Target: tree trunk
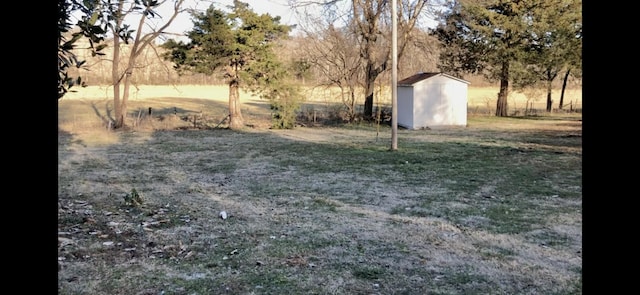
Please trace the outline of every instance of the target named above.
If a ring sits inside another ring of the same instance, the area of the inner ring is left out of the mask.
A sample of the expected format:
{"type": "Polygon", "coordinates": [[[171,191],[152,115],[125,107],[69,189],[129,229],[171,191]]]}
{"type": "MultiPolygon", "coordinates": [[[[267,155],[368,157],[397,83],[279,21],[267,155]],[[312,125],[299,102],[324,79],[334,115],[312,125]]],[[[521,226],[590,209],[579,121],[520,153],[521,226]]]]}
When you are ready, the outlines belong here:
{"type": "Polygon", "coordinates": [[[365,86],[365,96],[364,113],[363,115],[365,119],[369,119],[373,117],[373,106],[374,94],[375,82],[380,71],[375,69],[373,63],[367,60],[367,66],[365,86]]]}
{"type": "Polygon", "coordinates": [[[239,87],[237,79],[233,79],[229,84],[229,128],[233,130],[238,130],[243,128],[244,124],[242,116],[240,107],[239,94],[239,87]]]}
{"type": "Polygon", "coordinates": [[[565,91],[569,75],[570,75],[570,69],[568,69],[565,74],[563,81],[560,97],[559,105],[559,109],[562,110],[563,106],[563,102],[564,96],[565,91]]]}
{"type": "Polygon", "coordinates": [[[353,86],[351,86],[349,87],[350,95],[349,93],[350,97],[350,121],[352,121],[354,120],[356,116],[355,107],[356,96],[355,95],[355,90],[353,86]]]}
{"type": "Polygon", "coordinates": [[[118,127],[122,128],[126,127],[126,117],[128,109],[128,99],[130,90],[131,80],[135,66],[135,62],[140,52],[138,48],[140,43],[138,35],[132,47],[131,51],[125,72],[123,76],[123,80],[124,88],[123,86],[122,98],[120,102],[121,118],[121,122],[119,122],[118,127]]]}
{"type": "MultiPolygon", "coordinates": [[[[120,62],[120,51],[114,48],[114,54],[113,58],[115,71],[113,72],[114,82],[114,106],[116,110],[116,117],[115,128],[122,128],[126,127],[126,117],[128,109],[128,100],[132,73],[134,66],[134,62],[136,58],[135,51],[135,45],[129,58],[128,64],[126,69],[124,75],[120,76],[118,72],[119,67],[115,64],[120,62]],[[120,96],[120,86],[123,85],[122,96],[120,96]]],[[[119,42],[118,40],[114,44],[119,42]]]]}
{"type": "MultiPolygon", "coordinates": [[[[120,55],[120,38],[115,34],[113,41],[114,46],[113,50],[112,69],[112,80],[114,96],[114,128],[120,128],[124,126],[124,113],[122,109],[120,94],[120,90],[121,80],[119,71],[120,55]]],[[[114,31],[122,27],[123,18],[116,18],[115,28],[111,29],[114,31]]],[[[118,16],[123,12],[124,1],[118,1],[117,14],[118,16]]]]}
{"type": "Polygon", "coordinates": [[[116,37],[113,39],[114,47],[113,51],[112,72],[112,80],[114,99],[114,128],[119,128],[123,126],[124,120],[123,112],[120,101],[120,80],[119,73],[120,43],[120,39],[116,37]]]}
{"type": "Polygon", "coordinates": [[[552,110],[552,106],[553,102],[552,97],[552,80],[548,80],[550,81],[547,81],[547,91],[546,110],[547,112],[551,112],[552,110]]]}
{"type": "Polygon", "coordinates": [[[496,110],[496,116],[503,117],[508,117],[508,102],[507,97],[508,99],[509,75],[509,63],[505,61],[502,65],[502,72],[500,80],[500,89],[498,95],[496,110]]]}
{"type": "Polygon", "coordinates": [[[131,81],[132,69],[128,68],[124,76],[124,88],[123,90],[121,102],[120,101],[121,107],[120,107],[122,114],[122,121],[119,127],[122,128],[126,127],[126,116],[128,109],[128,102],[129,92],[131,81]]]}
{"type": "Polygon", "coordinates": [[[374,99],[373,87],[375,86],[370,85],[375,83],[371,80],[372,81],[367,81],[366,86],[366,94],[364,108],[364,112],[363,117],[366,119],[371,118],[373,113],[373,97],[374,99]]]}

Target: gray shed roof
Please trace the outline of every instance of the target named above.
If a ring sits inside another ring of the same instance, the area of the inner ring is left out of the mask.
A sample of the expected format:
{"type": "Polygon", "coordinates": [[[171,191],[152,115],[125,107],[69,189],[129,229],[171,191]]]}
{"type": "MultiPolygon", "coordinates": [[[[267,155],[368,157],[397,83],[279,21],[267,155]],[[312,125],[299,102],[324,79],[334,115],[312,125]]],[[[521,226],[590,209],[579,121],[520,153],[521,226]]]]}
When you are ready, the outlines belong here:
{"type": "Polygon", "coordinates": [[[441,72],[432,72],[430,73],[418,73],[409,77],[403,79],[398,81],[398,86],[411,86],[416,83],[418,82],[432,77],[441,75],[467,84],[470,84],[470,82],[441,72]]]}

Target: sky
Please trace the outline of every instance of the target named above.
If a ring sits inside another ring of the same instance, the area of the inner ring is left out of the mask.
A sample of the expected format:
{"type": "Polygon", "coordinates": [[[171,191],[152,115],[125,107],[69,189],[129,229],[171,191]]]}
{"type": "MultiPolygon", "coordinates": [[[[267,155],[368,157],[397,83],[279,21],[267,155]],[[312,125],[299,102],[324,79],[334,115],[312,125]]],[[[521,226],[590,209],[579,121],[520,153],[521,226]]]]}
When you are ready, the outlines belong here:
{"type": "MultiPolygon", "coordinates": [[[[289,0],[240,0],[250,5],[250,9],[259,14],[263,14],[267,13],[273,16],[281,16],[280,24],[293,25],[297,24],[296,16],[288,4],[289,0]]],[[[172,34],[165,37],[187,42],[187,37],[181,38],[173,34],[183,34],[193,28],[193,23],[189,14],[185,12],[178,15],[176,18],[165,31],[172,34]]],[[[181,8],[194,8],[200,11],[205,11],[212,3],[217,8],[225,10],[233,4],[233,0],[186,0],[181,8]]],[[[153,26],[154,24],[158,27],[165,24],[167,19],[172,15],[173,11],[172,0],[168,0],[156,10],[162,17],[162,19],[157,19],[147,20],[146,23],[153,26]]],[[[139,15],[134,15],[125,21],[129,23],[132,29],[137,29],[137,24],[139,20],[139,15]]],[[[156,42],[161,43],[166,42],[165,38],[159,38],[156,42]]],[[[320,7],[311,5],[306,8],[320,7]]],[[[293,32],[295,35],[295,28],[293,32]]]]}
{"type": "MultiPolygon", "coordinates": [[[[267,13],[273,16],[280,16],[281,18],[280,24],[295,25],[297,21],[295,13],[291,9],[287,0],[240,0],[243,2],[248,3],[250,8],[255,12],[259,14],[267,13]]],[[[212,0],[206,1],[186,0],[184,7],[195,7],[203,11],[213,2],[216,7],[223,9],[233,4],[233,0],[212,0]]],[[[184,14],[179,16],[168,29],[172,32],[176,32],[181,33],[190,30],[192,27],[192,22],[188,14],[184,14]]],[[[433,27],[437,24],[434,19],[428,18],[426,20],[428,26],[433,27]]],[[[166,9],[166,14],[170,15],[172,11],[171,5],[165,4],[163,8],[166,9]]],[[[310,5],[305,7],[309,9],[319,8],[319,5],[310,5]]],[[[344,4],[349,4],[349,2],[345,0],[344,4]]],[[[309,1],[312,2],[321,2],[319,1],[309,1]]]]}

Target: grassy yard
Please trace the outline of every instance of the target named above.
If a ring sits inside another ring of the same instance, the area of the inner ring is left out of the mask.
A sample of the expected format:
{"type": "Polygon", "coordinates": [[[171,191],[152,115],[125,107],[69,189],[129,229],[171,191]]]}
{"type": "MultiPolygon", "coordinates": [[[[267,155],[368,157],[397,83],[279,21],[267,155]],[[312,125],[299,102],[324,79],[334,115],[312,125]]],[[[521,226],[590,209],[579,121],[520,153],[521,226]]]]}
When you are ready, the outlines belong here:
{"type": "Polygon", "coordinates": [[[59,100],[58,221],[58,294],[582,294],[582,123],[579,114],[561,114],[506,118],[472,115],[467,127],[412,131],[399,129],[397,151],[390,151],[391,127],[365,123],[328,127],[299,127],[292,130],[268,130],[268,105],[257,99],[244,100],[243,111],[252,128],[236,132],[222,128],[192,129],[186,115],[206,111],[213,126],[224,116],[225,100],[206,99],[192,95],[178,99],[156,95],[131,101],[132,118],[151,107],[160,119],[150,122],[139,120],[140,128],[125,132],[106,132],[101,118],[108,116],[108,98],[76,98],[59,100]],[[127,203],[138,193],[141,205],[127,203]],[[227,220],[219,217],[222,210],[229,214],[227,220]]]}

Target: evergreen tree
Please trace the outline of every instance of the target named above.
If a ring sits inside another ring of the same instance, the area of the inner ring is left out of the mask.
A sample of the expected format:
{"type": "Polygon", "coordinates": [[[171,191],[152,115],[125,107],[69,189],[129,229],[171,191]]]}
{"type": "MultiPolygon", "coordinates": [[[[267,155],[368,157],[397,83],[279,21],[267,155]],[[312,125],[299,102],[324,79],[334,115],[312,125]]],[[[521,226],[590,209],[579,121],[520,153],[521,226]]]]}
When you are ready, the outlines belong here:
{"type": "MultiPolygon", "coordinates": [[[[552,84],[561,72],[565,70],[565,79],[563,87],[566,87],[566,80],[572,69],[577,70],[581,67],[582,35],[582,5],[581,0],[543,0],[533,9],[530,34],[531,40],[527,63],[527,72],[533,77],[524,80],[521,86],[528,86],[528,80],[537,85],[539,81],[545,84],[546,94],[546,110],[551,113],[553,104],[552,93],[552,84]]],[[[558,107],[562,109],[562,98],[558,107]]]]}
{"type": "Polygon", "coordinates": [[[290,27],[279,23],[280,16],[273,17],[268,14],[259,15],[252,11],[247,3],[234,0],[231,12],[227,13],[212,6],[202,13],[193,13],[194,29],[186,34],[191,40],[187,43],[170,40],[163,47],[170,49],[165,58],[172,61],[179,72],[187,71],[210,75],[221,74],[229,85],[229,129],[240,129],[245,126],[240,107],[239,93],[240,87],[271,100],[273,109],[276,113],[274,127],[283,128],[293,127],[293,122],[282,122],[283,119],[291,120],[291,111],[288,107],[295,109],[298,95],[295,87],[286,83],[287,75],[285,68],[277,59],[272,49],[276,40],[287,37],[290,27]]]}
{"type": "Polygon", "coordinates": [[[468,72],[485,74],[488,79],[501,81],[496,107],[496,116],[508,116],[508,106],[507,102],[509,85],[520,72],[525,70],[526,50],[530,40],[528,33],[530,14],[539,0],[490,0],[488,1],[455,1],[446,12],[440,25],[433,31],[442,43],[442,52],[439,66],[441,70],[454,73],[468,72]]]}

